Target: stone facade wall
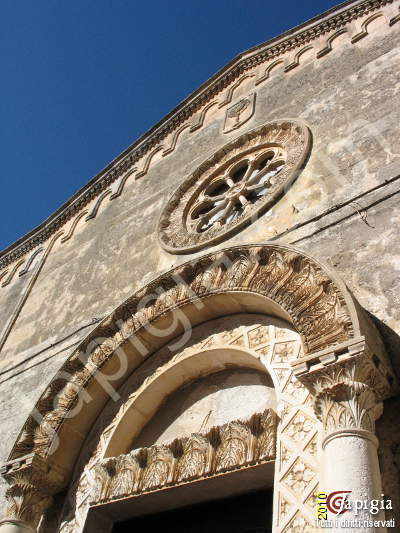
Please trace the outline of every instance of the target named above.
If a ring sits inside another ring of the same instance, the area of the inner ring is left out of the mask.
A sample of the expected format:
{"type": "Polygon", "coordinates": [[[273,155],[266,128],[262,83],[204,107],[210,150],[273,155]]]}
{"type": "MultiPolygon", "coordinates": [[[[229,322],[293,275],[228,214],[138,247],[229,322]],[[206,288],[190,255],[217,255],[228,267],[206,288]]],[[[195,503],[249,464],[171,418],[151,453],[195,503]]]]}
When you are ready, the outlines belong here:
{"type": "Polygon", "coordinates": [[[264,75],[273,60],[253,67],[236,87],[237,79],[215,97],[216,104],[206,112],[202,126],[195,130],[185,129],[178,136],[172,131],[150,158],[148,154],[136,165],[140,172],[127,178],[121,194],[111,200],[109,195],[88,205],[85,214],[66,223],[42,266],[43,253],[36,256],[25,274],[19,275],[30,254],[0,271],[0,325],[5,327],[16,317],[0,353],[0,425],[3,437],[0,444],[0,459],[4,462],[28,414],[46,385],[75,346],[97,322],[135,290],[163,271],[206,252],[188,255],[172,255],[162,250],[157,239],[157,223],[162,208],[175,188],[201,163],[235,137],[271,120],[285,118],[301,119],[310,127],[313,139],[310,158],[297,180],[273,208],[244,230],[214,248],[221,248],[240,243],[259,243],[274,239],[296,246],[336,269],[359,301],[375,318],[399,371],[400,323],[400,248],[398,234],[400,215],[397,192],[400,174],[400,144],[398,132],[400,101],[398,74],[400,65],[399,2],[390,2],[379,10],[383,15],[363,26],[370,14],[349,22],[346,33],[334,36],[334,31],[311,40],[310,49],[299,55],[301,48],[289,50],[280,57],[282,61],[264,75]],[[223,134],[226,106],[219,107],[231,95],[232,102],[255,92],[256,96],[254,114],[237,130],[223,134]],[[171,145],[173,150],[163,155],[171,145]]]}

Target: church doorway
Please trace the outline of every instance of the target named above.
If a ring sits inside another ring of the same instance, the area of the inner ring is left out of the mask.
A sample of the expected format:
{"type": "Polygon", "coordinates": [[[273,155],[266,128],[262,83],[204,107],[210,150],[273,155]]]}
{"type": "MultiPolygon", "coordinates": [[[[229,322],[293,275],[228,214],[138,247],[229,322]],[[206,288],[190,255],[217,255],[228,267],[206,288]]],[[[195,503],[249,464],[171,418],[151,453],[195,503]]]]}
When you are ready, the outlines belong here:
{"type": "Polygon", "coordinates": [[[116,523],[113,528],[112,533],[126,533],[134,531],[162,531],[166,533],[268,533],[272,531],[272,507],[273,493],[272,489],[248,493],[224,499],[207,502],[183,508],[135,518],[127,521],[116,523]]]}

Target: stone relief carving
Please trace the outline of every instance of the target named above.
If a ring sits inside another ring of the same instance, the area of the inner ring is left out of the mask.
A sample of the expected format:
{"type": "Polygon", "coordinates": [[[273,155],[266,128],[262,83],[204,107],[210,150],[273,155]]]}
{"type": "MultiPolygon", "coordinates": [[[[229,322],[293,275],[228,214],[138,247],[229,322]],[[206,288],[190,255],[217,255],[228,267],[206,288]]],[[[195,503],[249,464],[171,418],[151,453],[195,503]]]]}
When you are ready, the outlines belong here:
{"type": "MultiPolygon", "coordinates": [[[[354,327],[358,327],[350,316],[349,305],[351,301],[316,261],[289,247],[265,245],[261,246],[241,246],[202,257],[199,261],[185,264],[167,273],[136,293],[94,330],[84,343],[69,359],[39,401],[36,407],[43,417],[39,425],[33,416],[28,421],[11,458],[16,459],[31,451],[46,458],[51,446],[53,436],[60,428],[77,397],[77,392],[83,390],[93,378],[94,374],[131,335],[137,334],[142,328],[170,310],[209,295],[229,291],[244,291],[264,295],[275,301],[290,316],[303,341],[304,355],[297,334],[269,326],[247,327],[243,321],[235,328],[227,322],[224,330],[197,341],[199,348],[225,342],[251,350],[257,354],[276,382],[280,398],[278,409],[281,419],[278,429],[278,441],[286,446],[285,459],[277,458],[277,494],[283,493],[293,508],[293,513],[299,512],[310,499],[316,487],[317,477],[313,475],[318,469],[315,451],[318,425],[302,428],[309,436],[298,442],[288,428],[297,411],[315,421],[308,382],[315,361],[325,371],[332,371],[332,358],[354,357],[355,349],[351,343],[359,343],[359,338],[354,339],[354,327]],[[300,456],[310,482],[305,493],[300,493],[290,481],[298,470],[299,462],[291,475],[289,471],[300,456]],[[86,348],[93,340],[103,339],[87,357],[86,348]],[[138,303],[152,294],[151,304],[143,308],[138,303]],[[309,351],[317,349],[322,351],[309,355],[309,351]],[[301,384],[296,381],[293,372],[300,378],[301,384]],[[69,375],[67,383],[61,372],[69,375]]],[[[82,462],[83,467],[74,483],[75,510],[71,505],[73,521],[66,522],[63,531],[80,531],[93,483],[93,466],[102,455],[102,451],[113,428],[115,413],[108,413],[101,417],[104,430],[91,450],[92,458],[82,462]]],[[[137,386],[132,395],[138,394],[138,389],[150,383],[166,363],[182,356],[182,352],[173,356],[167,352],[161,365],[155,366],[149,375],[140,370],[136,375],[137,386]]],[[[374,364],[373,376],[382,375],[381,381],[375,378],[375,387],[386,393],[384,377],[389,375],[385,361],[381,360],[374,364]]],[[[118,416],[123,416],[128,402],[120,402],[118,416]]],[[[351,380],[363,383],[363,379],[352,373],[351,380]]],[[[371,368],[373,358],[368,355],[366,368],[371,368]]],[[[365,347],[358,347],[361,352],[365,353],[365,347]]],[[[178,461],[174,455],[172,461],[178,461]]],[[[311,381],[316,381],[315,374],[311,381]]]]}
{"type": "Polygon", "coordinates": [[[211,469],[211,448],[208,441],[205,436],[198,434],[193,434],[189,437],[182,440],[182,454],[178,461],[176,469],[176,480],[181,481],[193,479],[197,477],[201,477],[211,469]]]}
{"type": "Polygon", "coordinates": [[[360,338],[340,345],[336,351],[324,350],[300,361],[293,361],[291,365],[297,377],[313,394],[315,414],[322,423],[327,434],[340,429],[356,429],[367,431],[374,434],[375,428],[375,420],[382,414],[382,400],[389,397],[393,391],[397,390],[397,383],[393,375],[389,362],[371,352],[364,339],[360,338]]]}
{"type": "Polygon", "coordinates": [[[141,490],[143,491],[152,489],[167,484],[170,471],[172,467],[172,452],[167,446],[156,446],[148,449],[147,456],[146,467],[145,467],[141,481],[141,490]]]}
{"type": "Polygon", "coordinates": [[[76,399],[79,391],[85,388],[93,378],[94,371],[101,368],[118,348],[132,335],[139,335],[142,329],[170,309],[181,306],[204,296],[229,290],[252,292],[268,296],[283,308],[292,318],[294,326],[301,335],[305,351],[321,349],[345,340],[352,336],[353,326],[344,298],[335,283],[325,274],[320,265],[313,260],[289,248],[273,245],[258,246],[240,246],[203,257],[197,262],[187,263],[164,275],[136,293],[96,328],[66,362],[57,377],[50,385],[38,402],[36,408],[43,417],[40,425],[34,416],[29,418],[10,456],[11,460],[34,450],[45,455],[61,425],[66,419],[66,415],[76,399]],[[99,338],[106,339],[87,356],[86,349],[92,341],[99,338]],[[140,307],[140,301],[148,295],[157,295],[147,307],[140,307]],[[71,376],[67,382],[63,374],[71,376]],[[165,292],[158,290],[163,287],[165,292]]]}
{"type": "MultiPolygon", "coordinates": [[[[318,398],[318,391],[327,392],[326,388],[347,379],[360,382],[373,379],[373,368],[367,359],[363,364],[355,366],[345,365],[346,371],[335,366],[323,369],[313,380],[317,388],[310,392],[310,384],[306,379],[307,387],[294,377],[293,368],[304,358],[298,333],[287,329],[265,324],[267,317],[257,324],[257,316],[240,315],[217,320],[208,327],[206,336],[196,336],[196,328],[190,344],[175,355],[163,356],[168,353],[167,347],[160,351],[161,364],[155,362],[148,367],[148,373],[139,373],[135,381],[129,381],[121,392],[120,405],[110,404],[111,413],[103,415],[103,419],[94,432],[95,448],[91,447],[93,458],[82,463],[90,465],[76,475],[88,478],[86,472],[102,457],[113,428],[126,411],[130,399],[134,398],[143,383],[150,383],[147,377],[162,373],[162,368],[177,362],[189,354],[214,347],[240,346],[257,354],[275,381],[278,397],[279,422],[276,429],[277,433],[278,452],[276,457],[275,496],[277,500],[276,531],[305,531],[314,524],[315,504],[315,494],[318,490],[319,468],[319,441],[323,426],[314,413],[313,393],[318,398]]],[[[164,453],[157,460],[166,460],[170,466],[158,465],[148,484],[156,488],[160,479],[168,479],[167,483],[178,483],[209,475],[221,465],[232,465],[235,458],[262,461],[275,454],[275,444],[271,447],[271,441],[268,436],[276,423],[275,415],[267,412],[262,416],[256,413],[246,424],[245,430],[238,421],[225,431],[225,439],[221,438],[220,432],[213,429],[205,435],[194,434],[170,445],[170,453],[164,453]],[[225,441],[226,451],[218,455],[215,450],[225,441]]],[[[122,485],[139,494],[141,488],[140,473],[145,473],[148,453],[133,451],[123,457],[131,467],[133,474],[122,481],[122,485]]],[[[73,490],[71,495],[78,500],[73,522],[64,522],[61,532],[80,531],[89,502],[84,482],[81,495],[73,490]]],[[[104,491],[92,497],[96,502],[106,498],[104,491]]],[[[110,495],[114,489],[102,480],[102,484],[110,495]]],[[[112,464],[115,458],[105,459],[112,464]]],[[[118,489],[115,494],[127,493],[118,489]]]]}
{"type": "Polygon", "coordinates": [[[262,462],[274,460],[275,450],[277,417],[273,411],[267,410],[254,416],[269,422],[260,425],[255,439],[261,443],[262,454],[257,453],[259,446],[252,444],[252,434],[250,428],[253,424],[253,418],[248,421],[234,421],[219,427],[215,427],[206,434],[195,434],[183,439],[177,439],[168,445],[156,446],[133,451],[128,454],[104,459],[93,467],[96,473],[96,484],[92,492],[92,503],[109,501],[118,497],[144,493],[163,487],[176,485],[180,483],[211,476],[221,472],[227,472],[262,462]]]}
{"type": "MultiPolygon", "coordinates": [[[[267,124],[243,135],[227,144],[224,148],[218,151],[190,175],[172,196],[162,212],[158,227],[160,243],[170,253],[183,253],[192,252],[221,241],[236,232],[250,222],[252,217],[260,214],[273,204],[298,175],[310,148],[310,135],[306,126],[298,122],[282,120],[267,124]]],[[[226,132],[239,127],[254,105],[254,99],[246,98],[228,109],[225,124],[226,132]]]]}
{"type": "Polygon", "coordinates": [[[7,518],[13,520],[20,521],[34,528],[37,526],[44,510],[51,504],[53,495],[60,490],[65,482],[64,473],[55,467],[50,468],[45,460],[35,454],[31,454],[3,467],[2,472],[3,477],[7,480],[9,486],[6,491],[6,496],[8,503],[7,518]]]}
{"type": "Polygon", "coordinates": [[[295,378],[291,368],[291,362],[303,356],[299,339],[293,336],[293,332],[277,328],[268,349],[261,348],[261,352],[266,359],[265,363],[269,365],[270,371],[277,376],[278,410],[280,418],[277,431],[278,452],[276,461],[274,494],[275,504],[275,510],[274,525],[277,531],[287,532],[306,531],[311,531],[314,525],[315,508],[308,504],[309,500],[318,490],[318,475],[320,469],[317,442],[320,429],[319,423],[313,411],[313,405],[310,393],[304,385],[295,378]]]}
{"type": "Polygon", "coordinates": [[[221,443],[216,454],[215,462],[217,471],[224,471],[235,467],[236,465],[245,463],[247,456],[248,442],[250,439],[250,430],[244,425],[239,422],[232,422],[223,427],[219,432],[219,436],[221,443]]]}
{"type": "Polygon", "coordinates": [[[351,360],[331,367],[317,374],[313,382],[314,402],[315,414],[322,422],[326,432],[344,428],[362,429],[375,433],[375,420],[382,414],[382,405],[379,396],[379,390],[376,386],[376,371],[369,358],[362,356],[355,361],[351,360]]]}
{"type": "MultiPolygon", "coordinates": [[[[205,336],[197,336],[195,327],[189,346],[166,360],[162,356],[163,366],[175,363],[191,353],[216,347],[239,346],[251,350],[258,355],[275,381],[280,398],[278,409],[280,419],[276,428],[279,447],[276,459],[276,477],[275,492],[278,498],[286,498],[288,508],[285,517],[277,512],[278,527],[277,531],[290,531],[289,526],[295,514],[299,513],[307,527],[311,527],[314,517],[314,510],[310,500],[316,490],[318,477],[317,440],[319,423],[313,412],[309,391],[300,383],[299,387],[305,391],[298,397],[292,396],[286,385],[294,379],[290,366],[290,361],[302,356],[301,344],[298,334],[294,331],[268,324],[268,316],[259,321],[260,317],[256,315],[238,315],[215,320],[207,329],[205,336]],[[305,493],[299,491],[296,485],[291,484],[292,476],[301,475],[295,473],[285,476],[298,457],[302,458],[304,466],[304,477],[311,480],[305,493]],[[296,427],[301,432],[301,439],[297,438],[296,427]],[[277,350],[280,356],[276,358],[277,350]]],[[[179,446],[175,441],[171,445],[174,480],[180,482],[208,475],[217,468],[215,451],[222,441],[218,431],[212,429],[205,435],[194,434],[183,439],[179,446]]],[[[255,414],[248,421],[246,425],[244,446],[240,431],[238,432],[239,442],[231,443],[232,451],[222,455],[226,457],[235,456],[262,462],[275,455],[275,442],[268,436],[273,433],[277,423],[275,414],[268,410],[263,414],[255,414]]],[[[93,439],[97,444],[97,449],[92,451],[94,457],[102,457],[108,441],[98,434],[111,436],[110,428],[115,427],[117,421],[126,410],[110,404],[113,413],[119,412],[108,427],[104,421],[112,416],[106,417],[95,432],[93,439]]],[[[83,518],[88,507],[88,500],[83,504],[77,504],[75,519],[71,522],[65,522],[61,533],[81,531],[77,524],[85,522],[83,518]]],[[[128,405],[129,399],[135,397],[135,385],[131,381],[126,383],[126,393],[121,389],[121,405],[128,405]]],[[[153,373],[161,367],[154,364],[149,367],[148,373],[153,373]]],[[[137,382],[137,388],[147,378],[145,373],[137,382]]],[[[76,498],[75,489],[71,493],[71,498],[76,498]]],[[[83,470],[76,475],[86,476],[83,470]]],[[[203,326],[198,326],[199,332],[204,330],[203,326]]],[[[136,452],[130,452],[129,456],[133,457],[136,452]]],[[[82,502],[84,498],[78,497],[78,502],[82,502]]],[[[89,464],[95,464],[92,459],[89,464]]],[[[145,464],[143,460],[142,472],[145,464]]]]}
{"type": "Polygon", "coordinates": [[[259,425],[255,433],[251,427],[253,433],[257,434],[257,441],[253,445],[255,444],[255,451],[252,453],[255,453],[258,460],[263,460],[268,457],[271,457],[274,452],[271,448],[274,444],[268,436],[272,431],[274,427],[275,423],[275,418],[270,411],[265,411],[260,418],[259,425]]]}
{"type": "Polygon", "coordinates": [[[255,92],[240,100],[232,105],[226,110],[224,122],[223,133],[228,133],[239,128],[245,123],[253,116],[255,110],[256,94],[255,92]]]}

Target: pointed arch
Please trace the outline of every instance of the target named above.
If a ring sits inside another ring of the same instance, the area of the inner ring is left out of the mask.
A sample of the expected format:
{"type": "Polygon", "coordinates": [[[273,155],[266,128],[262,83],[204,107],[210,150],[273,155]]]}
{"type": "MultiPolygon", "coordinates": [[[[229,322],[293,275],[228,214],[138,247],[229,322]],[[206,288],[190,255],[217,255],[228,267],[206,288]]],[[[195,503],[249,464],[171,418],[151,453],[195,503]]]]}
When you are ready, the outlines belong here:
{"type": "Polygon", "coordinates": [[[145,175],[148,171],[150,167],[151,162],[156,153],[164,149],[164,145],[160,145],[156,147],[147,155],[147,156],[144,162],[143,167],[135,176],[135,179],[138,179],[145,175]]]}
{"type": "Polygon", "coordinates": [[[111,191],[112,190],[108,189],[101,194],[87,216],[86,215],[85,221],[88,221],[96,217],[99,209],[102,202],[107,196],[111,195],[111,191]]]}
{"type": "Polygon", "coordinates": [[[217,101],[212,101],[205,105],[204,107],[199,114],[192,124],[189,132],[193,132],[202,127],[208,110],[217,105],[217,101]]]}
{"type": "Polygon", "coordinates": [[[12,280],[15,274],[20,267],[25,263],[25,259],[21,259],[23,260],[18,261],[10,272],[8,276],[6,278],[2,283],[1,286],[4,287],[8,285],[12,280]]]}
{"type": "Polygon", "coordinates": [[[23,268],[19,273],[19,277],[23,276],[24,275],[28,272],[38,255],[44,251],[44,247],[40,247],[36,250],[30,255],[23,268]]]}
{"type": "Polygon", "coordinates": [[[88,212],[88,210],[83,210],[82,212],[77,215],[71,224],[69,229],[67,233],[61,238],[61,243],[65,243],[66,242],[71,238],[74,233],[75,230],[78,223],[88,212]]]}
{"type": "Polygon", "coordinates": [[[326,39],[326,43],[324,47],[318,51],[316,57],[320,58],[331,52],[333,49],[333,42],[342,35],[347,34],[348,34],[348,32],[346,28],[341,28],[335,32],[326,39]]]}
{"type": "Polygon", "coordinates": [[[163,157],[173,152],[177,144],[179,136],[183,133],[183,131],[191,127],[191,123],[185,123],[185,124],[178,128],[174,133],[172,137],[171,144],[170,146],[163,151],[163,157]]]}
{"type": "Polygon", "coordinates": [[[233,84],[228,90],[225,97],[218,105],[219,109],[225,106],[232,101],[234,92],[246,79],[251,78],[255,76],[254,74],[244,74],[244,75],[240,77],[238,81],[233,84]]]}
{"type": "Polygon", "coordinates": [[[133,167],[125,173],[121,175],[121,177],[112,184],[111,184],[110,188],[111,192],[110,201],[118,197],[122,194],[124,188],[127,180],[131,176],[136,172],[137,168],[133,167]]]}

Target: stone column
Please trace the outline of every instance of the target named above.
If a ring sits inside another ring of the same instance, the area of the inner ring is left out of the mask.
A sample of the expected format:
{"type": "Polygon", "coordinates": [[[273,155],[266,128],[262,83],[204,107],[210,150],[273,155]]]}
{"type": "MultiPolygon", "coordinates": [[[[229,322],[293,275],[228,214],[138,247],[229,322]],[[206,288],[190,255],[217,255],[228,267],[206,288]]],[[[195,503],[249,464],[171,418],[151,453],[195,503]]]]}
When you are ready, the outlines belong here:
{"type": "Polygon", "coordinates": [[[337,351],[324,351],[292,364],[295,374],[313,393],[315,414],[323,424],[322,451],[322,474],[320,490],[328,495],[328,519],[342,523],[342,527],[333,525],[328,531],[350,533],[355,530],[366,532],[385,532],[386,528],[374,526],[373,522],[385,519],[384,511],[380,509],[375,513],[370,512],[372,499],[381,501],[383,497],[377,451],[379,443],[375,435],[375,421],[382,412],[382,400],[390,394],[390,385],[387,379],[388,373],[378,369],[383,365],[376,356],[371,356],[363,340],[352,345],[338,347],[337,351]],[[342,522],[353,521],[359,521],[357,525],[347,527],[342,522]],[[352,504],[349,510],[345,498],[352,504]],[[361,501],[365,503],[360,509],[361,501]]]}
{"type": "Polygon", "coordinates": [[[35,533],[43,513],[52,504],[52,496],[62,488],[63,477],[58,469],[51,466],[42,458],[35,454],[30,454],[8,463],[2,468],[2,474],[9,485],[6,491],[6,497],[8,501],[8,506],[6,517],[0,521],[0,533],[35,533]]]}
{"type": "MultiPolygon", "coordinates": [[[[370,514],[370,501],[382,499],[381,478],[377,454],[378,442],[374,430],[374,424],[381,412],[381,405],[376,400],[375,393],[364,383],[349,381],[342,377],[342,381],[322,387],[315,396],[315,410],[324,427],[325,434],[322,442],[323,454],[323,489],[327,494],[338,493],[330,498],[330,506],[335,512],[328,512],[328,518],[341,522],[351,520],[361,521],[363,525],[358,527],[358,530],[367,532],[384,531],[387,530],[368,525],[364,521],[385,520],[384,512],[380,510],[375,514],[370,514]],[[345,496],[353,504],[352,509],[336,514],[341,509],[345,496]],[[367,502],[362,507],[356,501],[367,502]]],[[[331,531],[354,531],[354,528],[337,527],[331,531]]]]}

